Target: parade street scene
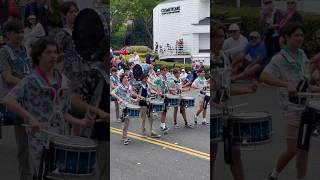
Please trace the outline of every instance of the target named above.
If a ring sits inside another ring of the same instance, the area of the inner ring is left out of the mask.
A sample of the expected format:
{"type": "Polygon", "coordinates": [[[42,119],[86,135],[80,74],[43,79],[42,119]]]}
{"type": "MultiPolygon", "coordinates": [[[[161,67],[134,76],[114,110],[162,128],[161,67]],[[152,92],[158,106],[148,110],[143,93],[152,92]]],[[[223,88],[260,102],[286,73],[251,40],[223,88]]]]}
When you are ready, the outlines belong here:
{"type": "Polygon", "coordinates": [[[139,179],[143,180],[182,179],[189,180],[200,179],[210,179],[210,141],[209,137],[210,129],[210,25],[210,0],[163,1],[159,0],[141,1],[111,0],[110,9],[111,54],[110,87],[110,178],[114,180],[139,179]]]}

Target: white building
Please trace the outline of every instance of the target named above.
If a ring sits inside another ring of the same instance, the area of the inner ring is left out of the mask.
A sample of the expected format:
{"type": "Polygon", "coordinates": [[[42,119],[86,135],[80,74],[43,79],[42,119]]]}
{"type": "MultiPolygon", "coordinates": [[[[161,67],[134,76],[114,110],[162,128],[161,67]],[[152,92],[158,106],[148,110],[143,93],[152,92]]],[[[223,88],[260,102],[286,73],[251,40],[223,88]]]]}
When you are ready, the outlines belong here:
{"type": "Polygon", "coordinates": [[[160,59],[202,59],[205,64],[209,65],[210,51],[210,0],[167,0],[157,5],[153,10],[153,38],[154,48],[158,43],[158,51],[160,59]],[[177,40],[183,39],[183,45],[177,45],[177,40]]]}

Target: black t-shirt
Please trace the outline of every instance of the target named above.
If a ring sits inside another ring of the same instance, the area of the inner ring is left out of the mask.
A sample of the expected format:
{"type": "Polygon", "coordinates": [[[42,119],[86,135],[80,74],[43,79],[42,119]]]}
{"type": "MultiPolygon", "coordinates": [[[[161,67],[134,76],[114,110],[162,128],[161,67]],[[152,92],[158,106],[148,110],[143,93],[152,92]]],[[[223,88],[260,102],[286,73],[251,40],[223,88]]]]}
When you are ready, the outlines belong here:
{"type": "MultiPolygon", "coordinates": [[[[147,92],[148,85],[147,84],[145,88],[142,86],[141,92],[141,96],[145,98],[148,96],[148,90],[147,92]]],[[[147,104],[145,100],[140,100],[139,102],[139,106],[147,106],[147,104]]]]}

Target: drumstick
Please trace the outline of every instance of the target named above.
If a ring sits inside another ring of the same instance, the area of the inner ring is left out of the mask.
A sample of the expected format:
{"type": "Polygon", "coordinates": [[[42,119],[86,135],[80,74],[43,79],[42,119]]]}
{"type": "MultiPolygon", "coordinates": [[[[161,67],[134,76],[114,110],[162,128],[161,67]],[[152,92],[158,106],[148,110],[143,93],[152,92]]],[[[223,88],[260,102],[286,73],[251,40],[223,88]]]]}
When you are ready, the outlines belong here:
{"type": "Polygon", "coordinates": [[[239,104],[231,107],[228,109],[233,109],[238,108],[242,106],[247,106],[249,104],[247,103],[241,103],[243,104],[239,104]]]}
{"type": "MultiPolygon", "coordinates": [[[[64,138],[66,137],[62,135],[57,133],[51,132],[47,130],[40,128],[40,131],[47,134],[58,137],[64,138]]],[[[21,124],[21,126],[27,127],[31,127],[29,125],[25,124],[21,124]]]]}
{"type": "Polygon", "coordinates": [[[311,93],[305,92],[301,92],[296,94],[299,96],[320,96],[320,93],[311,93]]]}

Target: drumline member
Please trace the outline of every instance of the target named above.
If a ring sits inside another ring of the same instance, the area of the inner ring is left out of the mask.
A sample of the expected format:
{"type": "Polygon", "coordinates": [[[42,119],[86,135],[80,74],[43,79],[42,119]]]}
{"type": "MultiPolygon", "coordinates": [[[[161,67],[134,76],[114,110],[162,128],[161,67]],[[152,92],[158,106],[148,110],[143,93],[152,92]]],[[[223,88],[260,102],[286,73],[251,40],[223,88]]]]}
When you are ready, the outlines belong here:
{"type": "Polygon", "coordinates": [[[83,136],[94,139],[98,141],[97,154],[97,161],[100,179],[106,179],[109,177],[107,167],[108,162],[107,157],[108,145],[110,137],[107,131],[109,127],[108,123],[109,115],[109,109],[104,103],[105,93],[109,91],[107,88],[110,77],[106,72],[107,56],[106,48],[108,44],[101,20],[96,12],[91,9],[85,9],[78,13],[78,7],[74,2],[66,1],[61,6],[61,11],[65,18],[67,27],[56,35],[56,39],[59,45],[59,50],[64,53],[59,58],[62,63],[62,71],[71,82],[70,82],[72,90],[71,102],[72,114],[78,118],[82,118],[90,111],[100,122],[95,122],[94,126],[89,128],[79,128],[74,125],[72,126],[73,134],[83,136]],[[77,51],[80,47],[76,44],[78,40],[80,34],[83,41],[87,45],[89,44],[86,40],[90,39],[90,46],[94,40],[95,45],[84,51],[77,51]],[[95,31],[95,35],[93,35],[92,31],[95,31]]]}
{"type": "MultiPolygon", "coordinates": [[[[268,180],[277,180],[279,175],[289,162],[296,156],[297,179],[301,180],[306,178],[308,159],[308,150],[298,149],[297,147],[297,143],[299,128],[299,123],[301,120],[301,114],[304,110],[305,106],[294,101],[298,89],[301,82],[310,80],[310,72],[312,72],[318,67],[316,67],[319,62],[310,62],[304,52],[301,48],[304,41],[304,27],[300,24],[294,23],[287,26],[285,33],[286,45],[278,54],[274,56],[264,70],[260,79],[264,83],[281,88],[280,99],[283,112],[283,118],[287,120],[286,129],[286,139],[287,149],[280,155],[275,168],[268,176],[268,180]]],[[[309,88],[312,90],[315,89],[308,83],[309,88]]]]}
{"type": "Polygon", "coordinates": [[[4,99],[4,103],[14,112],[24,119],[25,122],[29,124],[28,133],[29,142],[31,146],[30,152],[34,173],[38,173],[40,166],[40,160],[42,152],[44,146],[46,146],[51,137],[46,134],[39,132],[40,128],[44,128],[48,131],[60,134],[65,134],[65,122],[78,125],[79,126],[88,127],[92,125],[93,121],[87,116],[83,119],[78,119],[70,115],[68,111],[70,110],[70,88],[69,90],[67,79],[56,70],[57,60],[57,44],[52,40],[45,38],[36,41],[31,52],[31,57],[35,68],[32,73],[17,84],[4,99]],[[17,102],[22,99],[24,103],[21,105],[17,102]]]}
{"type": "MultiPolygon", "coordinates": [[[[23,45],[23,37],[24,33],[22,21],[12,18],[5,23],[4,32],[7,38],[6,44],[0,50],[0,88],[0,103],[2,98],[28,74],[29,74],[30,63],[28,57],[26,49],[23,45]]],[[[31,180],[32,176],[30,171],[29,162],[28,139],[26,134],[25,127],[18,125],[14,125],[14,131],[16,140],[17,148],[17,154],[19,165],[19,176],[21,180],[31,180]]],[[[17,123],[23,121],[23,119],[17,116],[16,121],[17,123]]]]}
{"type": "Polygon", "coordinates": [[[123,126],[122,135],[123,144],[126,145],[128,145],[130,141],[132,140],[127,137],[127,133],[129,126],[130,119],[127,117],[126,116],[126,104],[131,102],[132,101],[138,102],[139,100],[143,100],[144,98],[136,93],[128,81],[128,75],[124,74],[120,76],[120,82],[118,86],[111,92],[111,95],[115,97],[118,101],[120,109],[121,114],[122,113],[121,117],[123,122],[124,122],[123,126]],[[133,99],[132,96],[136,97],[136,99],[133,99]]]}
{"type": "MultiPolygon", "coordinates": [[[[160,68],[160,73],[158,77],[156,78],[155,79],[153,83],[156,89],[162,93],[160,94],[164,94],[168,93],[168,79],[166,75],[168,71],[167,67],[164,66],[160,68]]],[[[160,118],[160,129],[165,133],[166,133],[170,130],[169,129],[166,125],[166,115],[168,107],[167,108],[167,104],[165,101],[164,106],[165,104],[164,111],[161,113],[160,118]]]]}
{"type": "MultiPolygon", "coordinates": [[[[117,69],[116,68],[112,68],[111,70],[111,74],[110,81],[111,79],[110,83],[111,82],[110,86],[111,84],[110,88],[111,86],[111,91],[115,89],[119,84],[120,82],[119,77],[117,73],[117,69]]],[[[120,116],[119,107],[118,101],[114,100],[116,113],[116,117],[119,123],[120,122],[121,122],[120,116]]],[[[115,98],[111,96],[112,100],[113,99],[115,98]]]]}
{"type": "Polygon", "coordinates": [[[128,79],[131,86],[132,84],[132,87],[135,81],[133,71],[133,67],[136,65],[132,62],[129,62],[128,64],[129,68],[128,79]]]}
{"type": "Polygon", "coordinates": [[[205,77],[205,71],[204,69],[200,71],[202,72],[198,72],[199,75],[192,84],[191,87],[193,88],[200,89],[199,100],[199,109],[195,115],[194,118],[194,123],[197,124],[197,118],[202,111],[203,115],[202,125],[206,125],[210,124],[206,121],[206,112],[208,103],[210,99],[210,97],[207,97],[205,93],[205,92],[208,88],[209,91],[209,87],[207,81],[205,77]]]}
{"type": "MultiPolygon", "coordinates": [[[[254,84],[250,85],[246,87],[238,87],[231,84],[231,65],[229,60],[222,50],[223,43],[225,35],[224,29],[222,24],[215,22],[212,27],[213,37],[211,37],[213,48],[212,52],[213,54],[213,71],[211,71],[213,79],[211,79],[213,86],[211,86],[213,91],[220,91],[220,92],[224,91],[228,94],[223,97],[218,97],[219,101],[214,103],[216,103],[221,106],[225,106],[228,102],[229,96],[239,95],[243,94],[254,93],[256,90],[256,85],[254,84]]],[[[242,162],[241,158],[240,145],[231,144],[231,152],[233,160],[230,165],[230,169],[233,176],[235,180],[244,180],[244,175],[242,162]]],[[[209,145],[211,145],[210,149],[212,156],[211,166],[214,173],[214,165],[217,154],[217,149],[218,143],[214,142],[209,145]]],[[[211,105],[212,109],[213,108],[218,105],[211,105]]]]}
{"type": "MultiPolygon", "coordinates": [[[[174,70],[173,68],[173,74],[172,79],[168,81],[169,90],[170,94],[177,95],[182,95],[180,94],[184,91],[190,91],[190,86],[188,89],[182,88],[182,81],[180,78],[180,73],[179,69],[175,68],[174,70]]],[[[185,110],[185,107],[181,106],[181,103],[180,105],[180,112],[183,118],[185,123],[185,127],[188,128],[193,128],[193,126],[192,125],[188,123],[185,110]]],[[[179,107],[174,107],[173,117],[174,121],[174,128],[180,128],[178,124],[177,123],[177,112],[179,107]]]]}
{"type": "Polygon", "coordinates": [[[145,99],[139,101],[139,106],[141,107],[140,112],[142,121],[141,123],[142,135],[146,136],[145,122],[146,116],[148,116],[149,124],[149,136],[153,138],[157,138],[162,137],[153,131],[153,116],[150,111],[150,104],[148,105],[146,101],[146,98],[150,97],[152,91],[155,92],[156,92],[157,95],[161,95],[160,92],[155,91],[154,89],[150,87],[149,88],[148,79],[148,75],[144,74],[145,75],[142,75],[141,89],[139,94],[145,99]]]}

